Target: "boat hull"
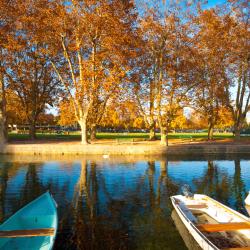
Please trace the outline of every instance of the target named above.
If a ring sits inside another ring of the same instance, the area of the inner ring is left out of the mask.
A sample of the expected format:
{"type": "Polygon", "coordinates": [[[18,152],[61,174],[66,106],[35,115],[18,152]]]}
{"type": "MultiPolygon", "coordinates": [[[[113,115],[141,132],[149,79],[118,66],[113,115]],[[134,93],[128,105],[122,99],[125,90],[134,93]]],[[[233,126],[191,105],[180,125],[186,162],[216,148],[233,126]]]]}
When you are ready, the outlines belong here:
{"type": "Polygon", "coordinates": [[[203,236],[200,232],[188,218],[187,218],[178,205],[177,206],[172,196],[171,199],[173,206],[179,217],[184,224],[187,229],[192,236],[201,248],[205,250],[218,250],[220,249],[215,246],[214,246],[212,242],[211,242],[203,236]]]}
{"type": "Polygon", "coordinates": [[[58,222],[56,203],[52,197],[49,192],[47,192],[34,200],[18,211],[3,223],[0,227],[0,231],[19,230],[35,230],[44,228],[48,228],[53,229],[53,234],[48,236],[19,237],[11,238],[0,238],[0,249],[21,250],[30,250],[28,249],[37,250],[51,250],[53,246],[55,240],[58,222]]]}

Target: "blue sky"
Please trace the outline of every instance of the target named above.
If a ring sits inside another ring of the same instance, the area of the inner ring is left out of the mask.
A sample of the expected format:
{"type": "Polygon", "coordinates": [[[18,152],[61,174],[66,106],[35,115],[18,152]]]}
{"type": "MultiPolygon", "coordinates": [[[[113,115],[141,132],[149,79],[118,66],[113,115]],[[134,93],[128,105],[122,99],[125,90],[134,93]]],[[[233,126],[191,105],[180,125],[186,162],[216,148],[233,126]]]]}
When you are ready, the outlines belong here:
{"type": "Polygon", "coordinates": [[[208,0],[208,2],[207,6],[209,7],[213,7],[218,4],[221,4],[227,2],[224,0],[208,0]]]}
{"type": "MultiPolygon", "coordinates": [[[[139,14],[142,9],[140,8],[145,4],[149,6],[151,6],[155,4],[159,6],[160,6],[161,10],[162,9],[172,3],[174,3],[176,2],[182,5],[183,2],[191,2],[195,0],[135,0],[136,5],[139,12],[139,14]]],[[[227,0],[207,0],[207,4],[203,5],[204,8],[211,8],[216,6],[227,2],[227,0]]],[[[201,1],[205,1],[203,0],[198,0],[201,1]]]]}

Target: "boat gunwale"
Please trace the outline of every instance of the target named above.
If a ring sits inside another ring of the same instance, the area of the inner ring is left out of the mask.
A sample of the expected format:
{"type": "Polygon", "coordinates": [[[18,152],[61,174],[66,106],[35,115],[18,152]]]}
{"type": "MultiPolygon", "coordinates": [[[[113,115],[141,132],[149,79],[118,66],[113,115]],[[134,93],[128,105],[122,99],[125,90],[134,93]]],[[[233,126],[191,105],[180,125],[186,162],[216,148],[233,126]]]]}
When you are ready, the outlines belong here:
{"type": "MultiPolygon", "coordinates": [[[[180,212],[183,217],[196,232],[204,241],[214,249],[217,250],[221,250],[209,240],[195,225],[189,218],[188,220],[188,218],[182,210],[179,205],[175,203],[175,196],[171,196],[170,198],[175,209],[177,208],[179,212],[180,212]]],[[[196,239],[195,239],[198,244],[200,245],[197,241],[196,239]]],[[[194,237],[191,232],[192,237],[194,237]]]]}
{"type": "Polygon", "coordinates": [[[50,250],[52,250],[54,245],[57,234],[58,226],[58,216],[57,209],[58,205],[53,197],[53,196],[50,192],[49,190],[45,193],[49,193],[47,194],[50,195],[52,202],[53,202],[56,213],[55,214],[55,228],[54,235],[50,237],[54,237],[52,239],[52,241],[53,242],[50,248],[50,250]]]}

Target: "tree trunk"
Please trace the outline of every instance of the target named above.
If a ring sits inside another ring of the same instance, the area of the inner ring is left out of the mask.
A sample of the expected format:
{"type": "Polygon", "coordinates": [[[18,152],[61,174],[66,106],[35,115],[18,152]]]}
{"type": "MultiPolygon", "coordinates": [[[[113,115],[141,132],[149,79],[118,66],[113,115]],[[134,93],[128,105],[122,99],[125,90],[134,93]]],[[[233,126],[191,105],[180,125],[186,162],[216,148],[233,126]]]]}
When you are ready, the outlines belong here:
{"type": "Polygon", "coordinates": [[[240,138],[240,129],[237,125],[235,128],[234,126],[234,134],[235,140],[239,140],[240,138]]]}
{"type": "Polygon", "coordinates": [[[96,126],[97,128],[96,124],[95,124],[91,126],[90,135],[90,139],[91,141],[95,141],[97,139],[96,136],[96,126]]]}
{"type": "Polygon", "coordinates": [[[241,126],[237,124],[237,125],[234,126],[234,132],[235,140],[239,140],[240,138],[241,126]]]}
{"type": "Polygon", "coordinates": [[[249,109],[250,95],[249,90],[248,77],[247,75],[249,71],[249,56],[247,60],[245,63],[244,63],[240,65],[239,70],[238,82],[237,93],[235,103],[235,108],[233,108],[229,103],[229,108],[231,109],[234,119],[234,132],[235,140],[241,139],[240,138],[240,133],[243,125],[246,118],[247,113],[249,109]],[[245,64],[246,68],[243,66],[245,64]]]}
{"type": "Polygon", "coordinates": [[[214,126],[213,122],[209,122],[208,129],[208,140],[212,140],[213,138],[213,130],[214,126]]]}
{"type": "Polygon", "coordinates": [[[163,145],[167,145],[167,131],[165,127],[162,127],[160,128],[161,132],[161,140],[160,144],[163,145]]]}
{"type": "Polygon", "coordinates": [[[87,121],[86,119],[82,119],[78,121],[79,124],[81,128],[81,143],[85,145],[88,144],[87,128],[87,121]]]}
{"type": "Polygon", "coordinates": [[[5,90],[3,76],[1,73],[0,78],[0,92],[1,90],[0,99],[0,143],[1,145],[5,143],[7,141],[7,137],[6,120],[6,105],[5,90]]]}
{"type": "Polygon", "coordinates": [[[149,132],[149,140],[155,140],[156,139],[155,130],[155,122],[154,122],[150,125],[149,132]]]}
{"type": "Polygon", "coordinates": [[[35,121],[31,121],[30,123],[29,130],[29,137],[31,140],[35,140],[36,138],[36,122],[35,121]]]}
{"type": "Polygon", "coordinates": [[[166,131],[166,146],[168,146],[168,138],[169,130],[169,126],[167,122],[166,131]]]}

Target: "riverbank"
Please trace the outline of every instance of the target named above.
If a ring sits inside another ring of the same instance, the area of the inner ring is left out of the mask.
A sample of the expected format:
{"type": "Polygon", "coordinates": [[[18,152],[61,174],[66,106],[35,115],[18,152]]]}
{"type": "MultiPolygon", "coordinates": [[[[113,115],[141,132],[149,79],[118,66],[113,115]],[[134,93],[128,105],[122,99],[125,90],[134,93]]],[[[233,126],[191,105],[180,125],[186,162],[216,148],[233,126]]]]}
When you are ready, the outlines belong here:
{"type": "Polygon", "coordinates": [[[3,154],[34,155],[98,155],[106,157],[112,155],[143,155],[147,156],[184,155],[221,154],[250,154],[250,144],[247,142],[220,141],[221,142],[197,142],[171,143],[168,147],[160,145],[158,141],[134,141],[126,142],[108,141],[101,140],[88,145],[82,145],[78,142],[72,141],[63,142],[63,141],[58,142],[54,141],[18,142],[14,142],[6,145],[1,148],[1,153],[3,154]]]}
{"type": "Polygon", "coordinates": [[[166,154],[166,147],[159,145],[159,141],[158,143],[120,143],[122,144],[110,143],[111,142],[105,143],[106,142],[84,145],[82,145],[78,142],[46,142],[41,143],[15,143],[9,144],[2,148],[1,153],[8,154],[16,154],[49,155],[108,155],[106,156],[113,155],[162,155],[166,154]]]}

